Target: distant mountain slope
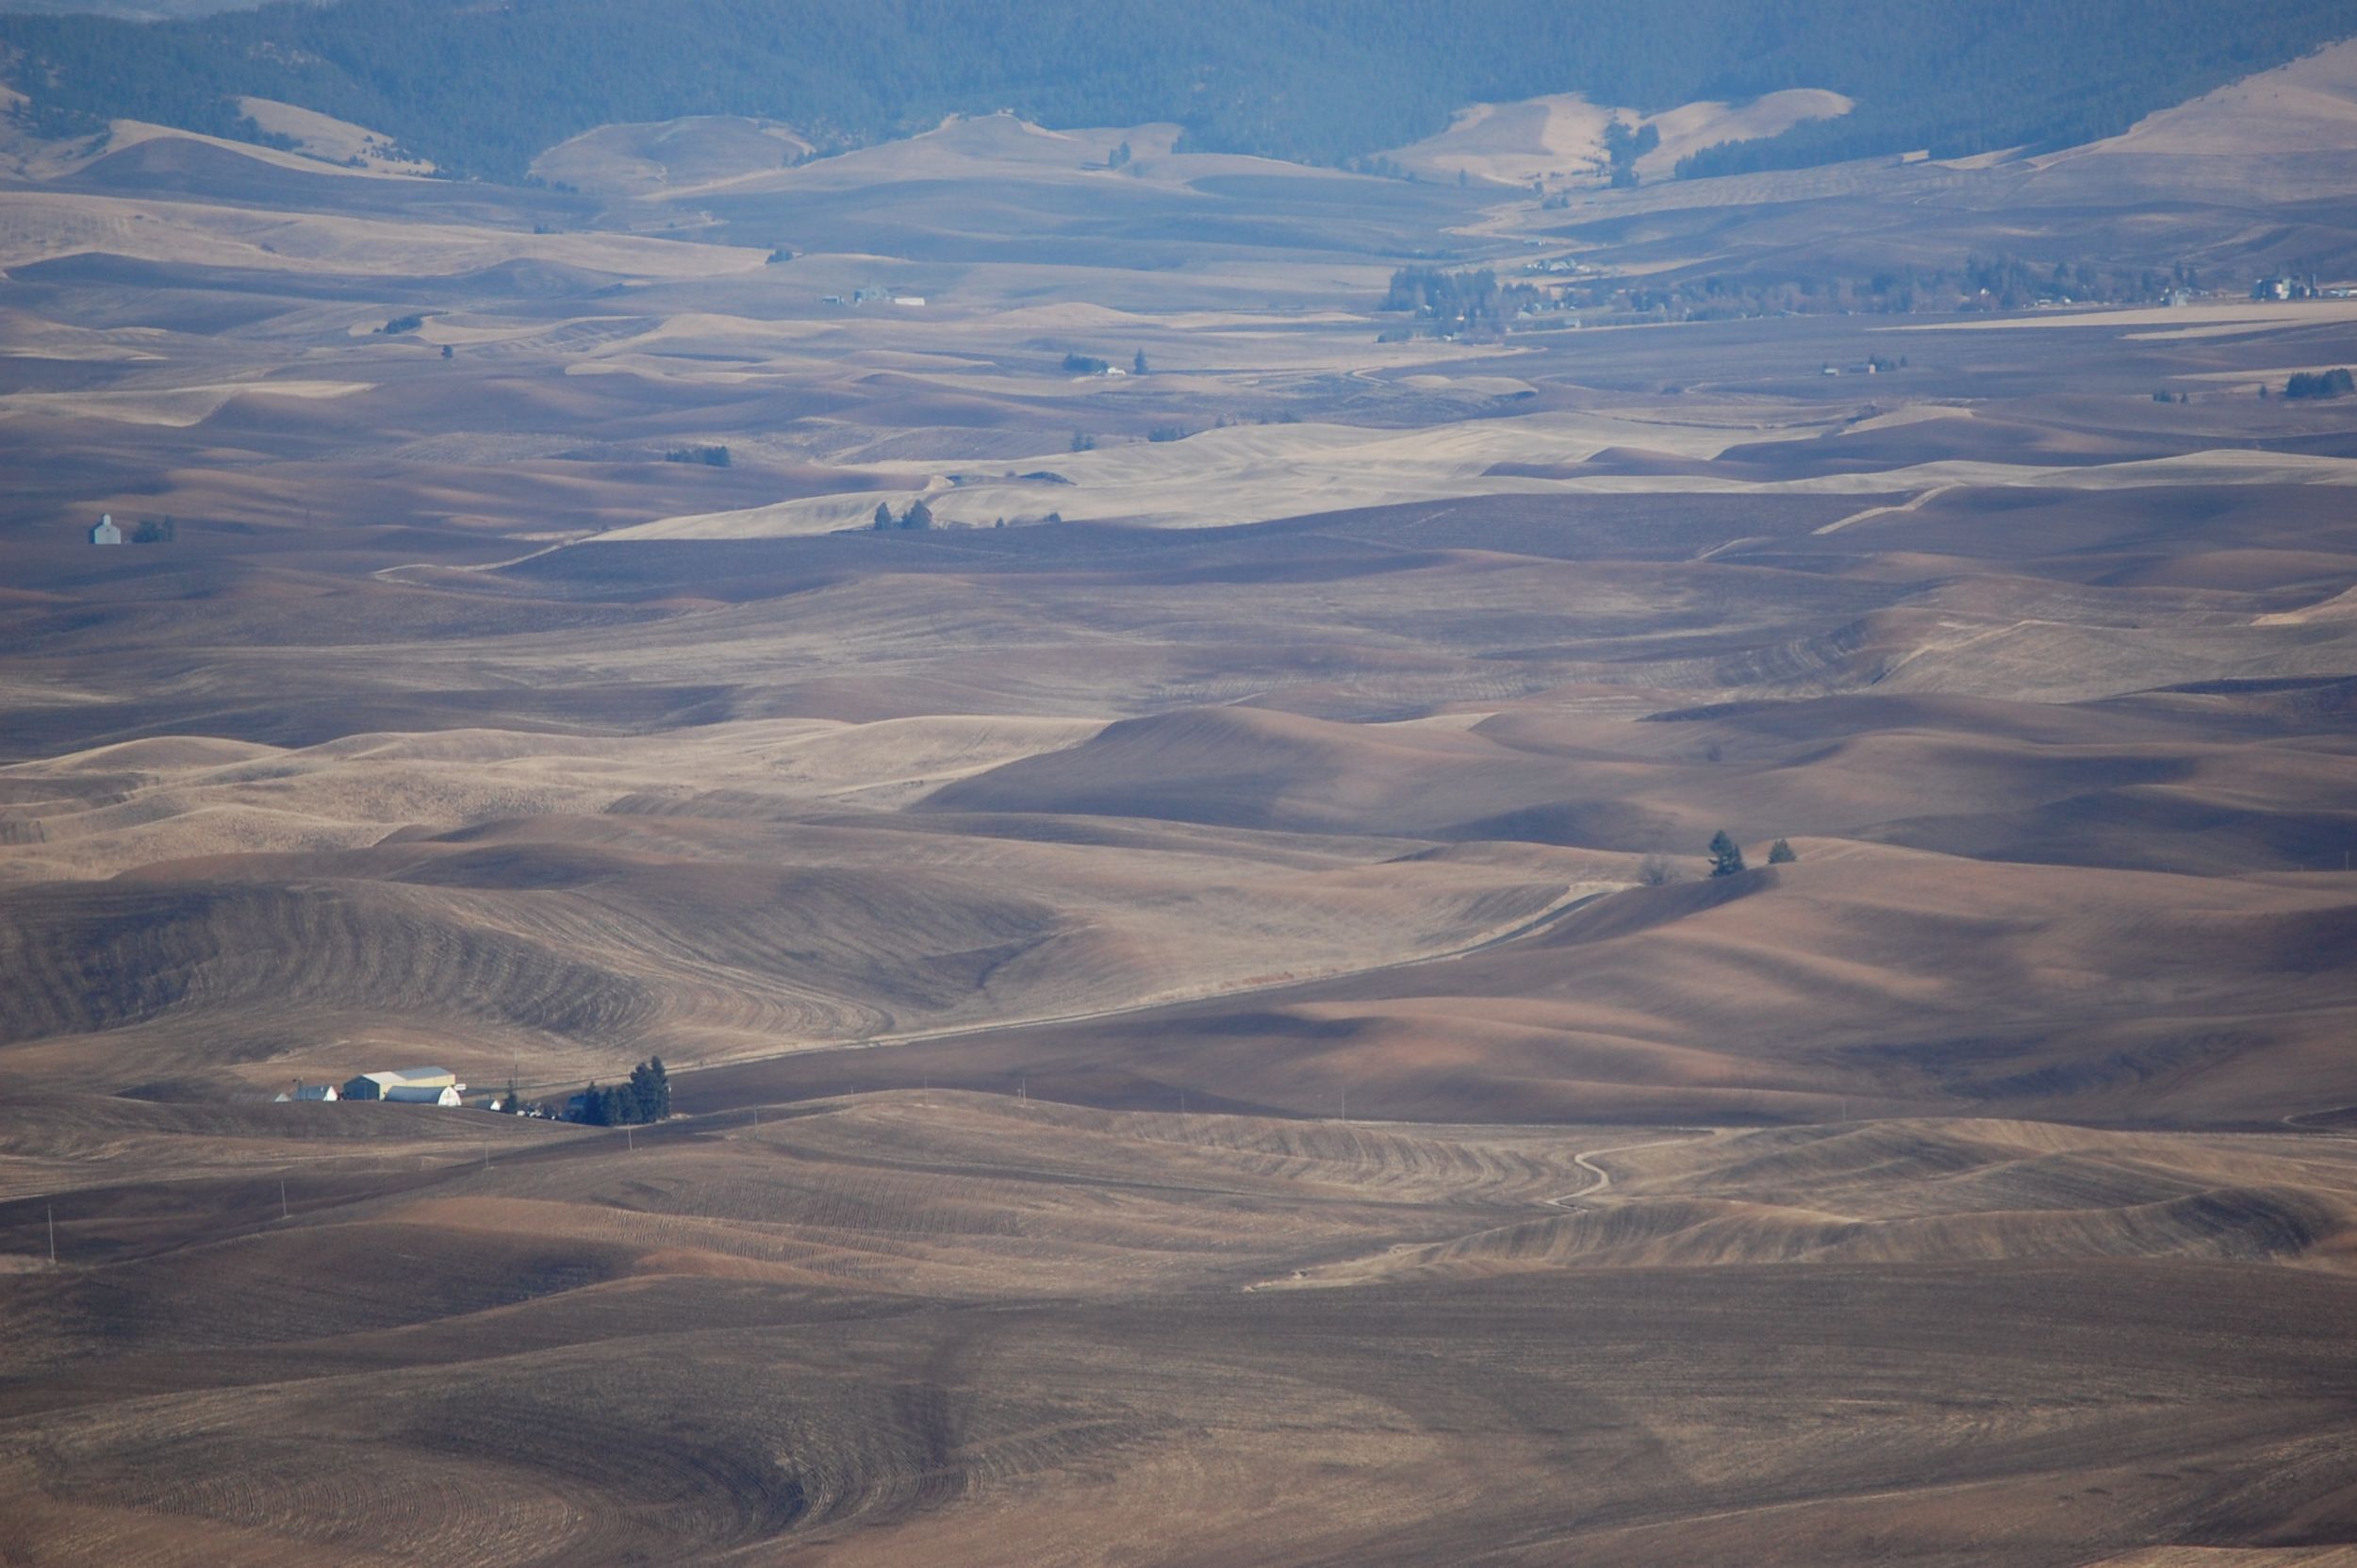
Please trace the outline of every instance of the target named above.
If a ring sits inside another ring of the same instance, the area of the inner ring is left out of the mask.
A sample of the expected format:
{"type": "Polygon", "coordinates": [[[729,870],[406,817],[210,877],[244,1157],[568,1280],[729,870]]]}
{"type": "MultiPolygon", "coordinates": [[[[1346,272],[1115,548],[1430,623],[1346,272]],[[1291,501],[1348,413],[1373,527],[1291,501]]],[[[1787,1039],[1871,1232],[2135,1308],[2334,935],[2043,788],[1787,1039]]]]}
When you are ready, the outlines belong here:
{"type": "Polygon", "coordinates": [[[1011,107],[1047,125],[1181,122],[1194,145],[1332,163],[1435,134],[1458,107],[1569,91],[1652,110],[1805,87],[1856,99],[1856,111],[1766,140],[1695,154],[1698,172],[1814,162],[1926,146],[1943,154],[2085,141],[2123,131],[2139,117],[2357,31],[2347,0],[2283,0],[2263,8],[2216,7],[2199,0],[1961,0],[1937,9],[1850,0],[1692,0],[1675,7],[1627,0],[1495,0],[1475,14],[1442,0],[371,0],[330,6],[287,4],[187,21],[144,24],[92,16],[0,16],[0,58],[38,124],[59,130],[123,116],[255,138],[235,106],[239,95],[272,99],[381,129],[443,168],[512,179],[544,148],[602,124],[729,113],[783,122],[827,144],[854,143],[923,127],[949,112],[1011,107]]]}

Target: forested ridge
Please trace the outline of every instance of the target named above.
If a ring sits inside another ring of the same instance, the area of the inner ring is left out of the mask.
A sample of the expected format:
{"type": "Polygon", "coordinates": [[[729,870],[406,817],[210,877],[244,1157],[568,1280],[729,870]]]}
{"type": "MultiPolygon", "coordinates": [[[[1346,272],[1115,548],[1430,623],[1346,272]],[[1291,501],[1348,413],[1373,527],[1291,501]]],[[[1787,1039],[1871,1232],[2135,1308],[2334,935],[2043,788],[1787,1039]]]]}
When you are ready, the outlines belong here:
{"type": "Polygon", "coordinates": [[[2067,144],[2120,130],[2141,115],[2357,31],[2347,0],[2279,0],[2265,8],[2221,8],[2207,0],[1689,0],[1676,7],[1625,0],[1498,0],[1474,10],[1442,0],[350,0],[328,6],[288,3],[187,21],[139,23],[89,15],[0,15],[0,66],[39,126],[60,133],[127,116],[229,136],[256,134],[234,107],[239,94],[283,100],[371,126],[457,173],[514,179],[546,146],[601,124],[721,113],[773,117],[834,148],[921,129],[948,113],[1010,108],[1050,126],[1178,121],[1192,146],[1332,163],[1429,135],[1463,104],[1569,91],[1650,110],[1704,98],[1739,100],[1788,87],[1827,87],[1858,100],[1856,112],[1766,141],[1699,154],[1689,172],[1809,163],[1924,146],[1944,157],[2019,144],[2067,144]]]}

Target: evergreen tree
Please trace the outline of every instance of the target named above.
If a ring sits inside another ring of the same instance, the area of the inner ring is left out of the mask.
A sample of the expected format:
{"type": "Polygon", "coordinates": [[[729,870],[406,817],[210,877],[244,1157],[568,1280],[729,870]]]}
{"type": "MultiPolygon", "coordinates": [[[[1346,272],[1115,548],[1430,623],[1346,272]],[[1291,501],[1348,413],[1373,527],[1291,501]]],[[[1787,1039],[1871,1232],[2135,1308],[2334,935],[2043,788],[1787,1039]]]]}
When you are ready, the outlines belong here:
{"type": "Polygon", "coordinates": [[[634,1068],[631,1078],[631,1089],[636,1103],[637,1120],[651,1122],[663,1120],[669,1113],[669,1094],[666,1071],[659,1057],[653,1057],[634,1068]]]}
{"type": "Polygon", "coordinates": [[[1798,857],[1786,839],[1779,837],[1772,846],[1768,858],[1768,862],[1771,866],[1795,863],[1798,857]]]}
{"type": "Polygon", "coordinates": [[[873,526],[876,531],[888,530],[895,524],[888,503],[880,502],[874,514],[873,526]]]}
{"type": "Polygon", "coordinates": [[[1710,875],[1715,878],[1737,875],[1744,871],[1746,867],[1740,847],[1724,829],[1716,832],[1707,849],[1712,862],[1710,875]]]}
{"type": "Polygon", "coordinates": [[[931,529],[933,525],[933,517],[926,503],[920,499],[913,503],[902,516],[898,526],[903,529],[919,530],[931,529]]]}
{"type": "Polygon", "coordinates": [[[603,1089],[593,1081],[584,1091],[580,1119],[585,1125],[599,1126],[612,1125],[611,1114],[610,1091],[603,1089]]]}
{"type": "Polygon", "coordinates": [[[1144,351],[1140,347],[1133,355],[1132,374],[1142,376],[1148,374],[1148,363],[1144,351]]]}

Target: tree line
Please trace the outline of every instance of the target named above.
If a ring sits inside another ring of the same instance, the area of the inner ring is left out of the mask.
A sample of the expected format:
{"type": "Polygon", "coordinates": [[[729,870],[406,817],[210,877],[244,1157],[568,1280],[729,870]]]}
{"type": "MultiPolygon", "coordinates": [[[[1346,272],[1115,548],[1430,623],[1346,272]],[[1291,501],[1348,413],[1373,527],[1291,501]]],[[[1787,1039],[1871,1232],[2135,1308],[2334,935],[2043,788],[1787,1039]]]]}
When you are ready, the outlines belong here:
{"type": "Polygon", "coordinates": [[[2322,371],[2294,372],[2287,381],[2283,397],[2294,400],[2316,400],[2334,399],[2357,393],[2357,379],[2349,368],[2342,368],[2322,371]]]}
{"type": "Polygon", "coordinates": [[[1409,314],[1416,329],[1443,337],[1492,337],[1503,333],[1509,319],[1525,307],[1540,303],[1543,297],[1536,287],[1524,283],[1501,284],[1492,269],[1451,271],[1426,265],[1413,265],[1395,270],[1378,310],[1409,314]]]}
{"type": "Polygon", "coordinates": [[[1625,311],[1684,321],[1715,321],[1785,315],[1941,312],[2023,309],[2058,303],[2157,304],[2177,290],[2200,290],[2205,284],[2199,269],[2183,261],[2169,268],[2116,266],[2077,259],[2033,261],[2007,254],[1986,256],[1970,254],[1959,265],[1887,267],[1854,272],[1764,269],[1635,284],[1606,278],[1566,289],[1563,298],[1579,309],[1625,311]]]}
{"type": "Polygon", "coordinates": [[[670,1114],[670,1093],[666,1069],[659,1055],[636,1065],[626,1082],[603,1086],[592,1081],[581,1096],[576,1121],[592,1126],[627,1126],[661,1121],[670,1114]]]}
{"type": "Polygon", "coordinates": [[[1846,0],[1689,0],[1672,8],[1645,0],[1492,0],[1475,25],[1452,0],[701,0],[690,7],[648,0],[385,0],[325,6],[282,1],[195,19],[149,22],[74,14],[0,14],[0,68],[36,130],[91,131],[124,116],[273,143],[238,105],[241,94],[288,102],[366,125],[452,173],[520,180],[537,152],[599,124],[714,113],[773,117],[831,151],[930,127],[945,114],[1006,108],[1058,127],[1177,121],[1185,149],[1246,152],[1339,166],[1436,133],[1458,107],[1572,91],[1650,113],[1703,98],[1739,101],[1788,87],[1829,88],[1857,100],[1854,111],[1768,140],[1707,149],[1680,166],[1693,174],[1800,165],[1927,147],[1938,156],[2081,141],[2124,129],[2141,116],[2348,34],[2347,0],[2273,0],[2260,8],[2199,0],[1950,0],[1934,25],[1918,8],[1846,0]]]}

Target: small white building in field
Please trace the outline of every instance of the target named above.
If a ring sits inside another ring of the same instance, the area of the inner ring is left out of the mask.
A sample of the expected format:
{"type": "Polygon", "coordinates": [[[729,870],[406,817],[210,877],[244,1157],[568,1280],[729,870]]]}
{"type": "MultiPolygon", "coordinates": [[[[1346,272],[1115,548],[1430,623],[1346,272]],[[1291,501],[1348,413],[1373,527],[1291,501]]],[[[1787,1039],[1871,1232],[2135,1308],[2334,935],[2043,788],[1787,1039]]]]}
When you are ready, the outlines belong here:
{"type": "Polygon", "coordinates": [[[124,536],[120,528],[113,524],[110,514],[106,514],[90,531],[90,542],[94,545],[120,545],[124,543],[124,536]]]}

